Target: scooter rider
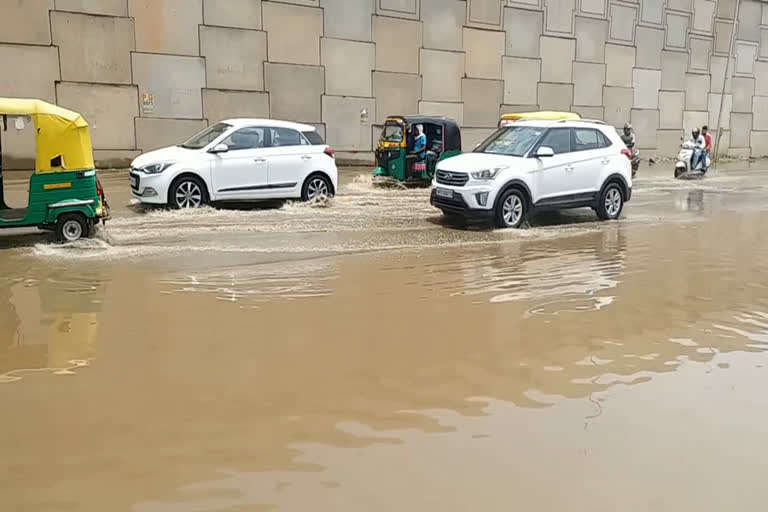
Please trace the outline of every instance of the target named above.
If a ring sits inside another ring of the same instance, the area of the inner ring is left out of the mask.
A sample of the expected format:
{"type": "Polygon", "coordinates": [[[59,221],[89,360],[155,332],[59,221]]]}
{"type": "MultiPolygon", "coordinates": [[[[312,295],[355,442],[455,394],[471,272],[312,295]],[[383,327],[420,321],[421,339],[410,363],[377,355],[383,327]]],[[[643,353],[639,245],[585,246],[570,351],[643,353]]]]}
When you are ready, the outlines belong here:
{"type": "Polygon", "coordinates": [[[691,161],[691,170],[696,170],[699,164],[702,163],[702,170],[705,170],[706,160],[701,160],[706,158],[704,151],[706,144],[705,140],[697,126],[692,131],[692,137],[690,141],[694,146],[691,161]]]}
{"type": "Polygon", "coordinates": [[[620,136],[622,140],[625,144],[628,149],[633,150],[636,142],[635,134],[633,133],[633,129],[631,123],[626,123],[623,128],[623,132],[620,136]]]}

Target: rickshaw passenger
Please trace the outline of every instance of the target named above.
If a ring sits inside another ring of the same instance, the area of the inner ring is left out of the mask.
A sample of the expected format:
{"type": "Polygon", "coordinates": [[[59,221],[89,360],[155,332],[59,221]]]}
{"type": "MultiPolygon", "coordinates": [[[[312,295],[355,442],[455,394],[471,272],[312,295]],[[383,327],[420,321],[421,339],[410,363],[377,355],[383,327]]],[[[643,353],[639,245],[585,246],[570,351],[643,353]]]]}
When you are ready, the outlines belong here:
{"type": "Polygon", "coordinates": [[[415,157],[414,162],[411,169],[416,172],[422,172],[426,171],[426,165],[425,161],[427,148],[427,138],[425,134],[423,125],[419,124],[414,127],[413,148],[412,153],[415,157]]]}

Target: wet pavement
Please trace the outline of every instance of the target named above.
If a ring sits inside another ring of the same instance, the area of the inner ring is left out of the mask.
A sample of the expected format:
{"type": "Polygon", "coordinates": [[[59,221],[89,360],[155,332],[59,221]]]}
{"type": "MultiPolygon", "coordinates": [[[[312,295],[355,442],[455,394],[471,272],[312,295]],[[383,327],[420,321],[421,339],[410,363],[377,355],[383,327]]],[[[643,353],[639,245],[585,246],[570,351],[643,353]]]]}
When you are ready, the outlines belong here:
{"type": "MultiPolygon", "coordinates": [[[[428,204],[428,190],[374,190],[365,173],[346,171],[339,196],[330,204],[173,212],[132,207],[124,173],[101,176],[115,217],[97,238],[68,246],[54,245],[50,234],[24,231],[0,234],[0,511],[125,511],[148,512],[430,510],[707,511],[761,509],[768,496],[762,481],[768,462],[764,433],[768,427],[768,256],[768,171],[724,171],[702,181],[675,182],[665,167],[643,168],[621,221],[600,224],[590,210],[536,216],[528,230],[500,231],[447,224],[428,204]]],[[[11,205],[23,204],[26,181],[6,182],[11,205]]]]}

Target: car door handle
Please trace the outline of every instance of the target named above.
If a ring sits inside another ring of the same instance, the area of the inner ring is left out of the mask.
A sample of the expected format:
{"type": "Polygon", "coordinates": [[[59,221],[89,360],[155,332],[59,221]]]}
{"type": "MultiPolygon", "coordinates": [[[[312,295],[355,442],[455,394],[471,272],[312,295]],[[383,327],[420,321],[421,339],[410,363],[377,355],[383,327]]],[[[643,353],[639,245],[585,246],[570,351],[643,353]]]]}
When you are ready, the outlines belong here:
{"type": "Polygon", "coordinates": [[[566,172],[572,172],[574,169],[574,167],[572,166],[566,166],[565,169],[566,172]]]}
{"type": "Polygon", "coordinates": [[[603,165],[607,165],[611,162],[610,161],[608,158],[603,158],[601,161],[601,162],[603,165]]]}
{"type": "Polygon", "coordinates": [[[255,161],[253,162],[259,163],[263,163],[267,161],[265,158],[257,158],[253,160],[255,161]]]}
{"type": "Polygon", "coordinates": [[[312,156],[308,155],[305,155],[301,156],[301,159],[304,160],[311,160],[312,158],[312,156]]]}

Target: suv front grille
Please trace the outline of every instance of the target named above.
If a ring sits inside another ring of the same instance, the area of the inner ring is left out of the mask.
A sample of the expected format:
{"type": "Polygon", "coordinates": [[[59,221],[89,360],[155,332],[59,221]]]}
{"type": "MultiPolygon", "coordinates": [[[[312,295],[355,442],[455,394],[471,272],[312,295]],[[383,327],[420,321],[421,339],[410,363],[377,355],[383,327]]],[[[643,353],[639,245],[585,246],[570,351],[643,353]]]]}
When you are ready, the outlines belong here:
{"type": "Polygon", "coordinates": [[[466,173],[446,171],[439,170],[436,174],[436,179],[437,183],[446,185],[457,186],[464,186],[469,180],[469,175],[466,173]]]}

